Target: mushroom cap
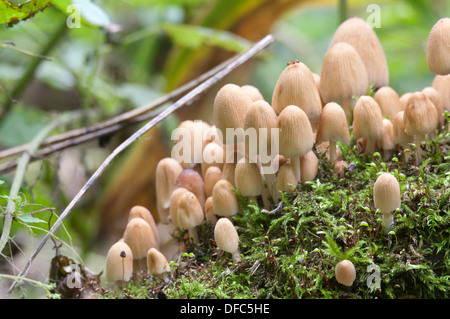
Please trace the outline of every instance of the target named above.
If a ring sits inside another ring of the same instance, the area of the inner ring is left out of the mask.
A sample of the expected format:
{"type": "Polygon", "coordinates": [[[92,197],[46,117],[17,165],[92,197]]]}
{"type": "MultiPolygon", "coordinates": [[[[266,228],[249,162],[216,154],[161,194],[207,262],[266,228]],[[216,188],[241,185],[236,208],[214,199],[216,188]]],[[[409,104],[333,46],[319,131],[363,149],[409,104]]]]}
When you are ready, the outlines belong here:
{"type": "Polygon", "coordinates": [[[185,188],[191,192],[195,194],[203,208],[206,199],[204,182],[202,176],[196,171],[192,169],[185,169],[181,171],[176,180],[173,189],[181,187],[185,188]]]}
{"type": "Polygon", "coordinates": [[[170,270],[169,264],[165,256],[158,249],[154,248],[150,248],[147,253],[147,270],[149,275],[160,275],[166,272],[169,272],[170,270]]]}
{"type": "Polygon", "coordinates": [[[305,112],[300,108],[294,105],[289,105],[282,110],[277,119],[277,126],[279,129],[279,153],[285,157],[303,156],[304,155],[311,150],[314,142],[314,136],[311,125],[305,112]]]}
{"type": "Polygon", "coordinates": [[[383,138],[379,141],[378,142],[378,146],[383,150],[392,150],[395,148],[396,144],[394,137],[394,133],[393,124],[390,120],[386,119],[383,119],[383,123],[384,131],[383,138]]]}
{"type": "Polygon", "coordinates": [[[178,227],[178,213],[179,201],[182,196],[185,193],[190,191],[183,187],[179,187],[179,188],[174,189],[171,195],[170,204],[170,218],[171,222],[174,227],[178,227]]]}
{"type": "Polygon", "coordinates": [[[343,143],[348,145],[350,141],[350,134],[347,120],[345,112],[342,107],[338,104],[334,102],[328,102],[324,107],[322,111],[317,129],[316,136],[316,143],[319,144],[326,141],[339,141],[343,143]]]}
{"type": "MultiPolygon", "coordinates": [[[[157,242],[157,246],[159,246],[159,239],[158,230],[154,219],[151,213],[146,207],[138,205],[137,205],[135,206],[134,206],[130,209],[128,222],[133,218],[139,217],[144,219],[150,226],[152,228],[152,232],[154,235],[154,241],[157,242]]],[[[170,200],[169,198],[169,202],[170,204],[170,200]]]]}
{"type": "Polygon", "coordinates": [[[317,156],[313,150],[310,150],[309,152],[300,158],[301,177],[301,181],[303,182],[307,181],[311,181],[315,179],[318,173],[319,160],[317,156]]]}
{"type": "Polygon", "coordinates": [[[404,122],[405,132],[410,135],[425,135],[431,133],[437,129],[438,123],[438,115],[436,109],[434,105],[424,92],[414,92],[409,98],[406,105],[404,112],[404,122]]]}
{"type": "Polygon", "coordinates": [[[368,96],[361,96],[356,103],[353,112],[354,116],[353,123],[353,130],[355,138],[365,137],[368,140],[372,140],[374,141],[382,139],[384,132],[383,123],[383,119],[380,107],[377,103],[372,97],[368,96]]]}
{"type": "Polygon", "coordinates": [[[222,171],[219,167],[215,166],[210,166],[206,171],[204,176],[205,192],[207,198],[211,196],[212,196],[212,192],[213,188],[217,182],[218,181],[223,178],[222,177],[222,171]]]}
{"type": "Polygon", "coordinates": [[[336,43],[345,42],[351,45],[355,48],[364,64],[368,75],[368,83],[374,82],[373,83],[374,90],[389,84],[389,73],[387,61],[384,51],[378,38],[372,27],[367,22],[367,21],[358,17],[351,17],[345,21],[337,28],[330,43],[329,48],[333,47],[336,43]]]}
{"type": "Polygon", "coordinates": [[[404,121],[403,119],[404,115],[404,111],[399,111],[394,118],[393,123],[393,134],[395,143],[400,144],[404,144],[413,143],[414,141],[414,137],[410,135],[406,134],[405,130],[404,129],[404,121]]]}
{"type": "Polygon", "coordinates": [[[356,271],[354,266],[352,262],[348,260],[341,260],[335,267],[335,275],[338,282],[346,286],[352,286],[353,283],[356,277],[356,271]]]}
{"type": "Polygon", "coordinates": [[[241,87],[245,92],[251,99],[253,101],[264,100],[264,98],[259,89],[252,85],[247,85],[249,84],[241,86],[241,87]]]}
{"type": "Polygon", "coordinates": [[[366,68],[359,54],[353,46],[345,42],[341,42],[333,45],[327,52],[323,62],[320,78],[320,95],[324,103],[336,101],[350,100],[354,96],[360,96],[366,94],[369,86],[369,80],[366,68]]]}
{"type": "MultiPolygon", "coordinates": [[[[270,105],[270,104],[263,100],[259,100],[252,103],[249,107],[245,115],[244,120],[244,130],[251,128],[255,129],[257,139],[256,144],[256,150],[259,155],[260,144],[264,141],[260,141],[261,138],[265,138],[267,147],[266,151],[270,150],[271,142],[271,129],[276,127],[277,115],[274,110],[270,105]],[[261,133],[260,129],[267,131],[264,137],[259,134],[261,133]]],[[[249,141],[246,141],[247,154],[248,152],[249,141]]]]}
{"type": "Polygon", "coordinates": [[[188,191],[182,193],[179,198],[178,203],[178,209],[176,214],[177,220],[177,224],[181,229],[186,230],[193,228],[201,224],[204,220],[204,216],[203,209],[197,197],[194,193],[188,191]]]}
{"type": "Polygon", "coordinates": [[[214,224],[217,222],[217,218],[214,213],[213,200],[211,195],[210,197],[208,197],[205,203],[205,213],[206,221],[210,224],[214,224]]]}
{"type": "Polygon", "coordinates": [[[377,102],[381,109],[382,114],[390,119],[393,119],[397,113],[403,109],[400,99],[396,91],[392,88],[388,86],[383,86],[377,90],[374,96],[375,101],[377,102]]]}
{"type": "Polygon", "coordinates": [[[450,74],[446,75],[436,75],[432,82],[432,87],[433,87],[439,92],[444,109],[450,111],[450,74]]]}
{"type": "Polygon", "coordinates": [[[426,87],[422,90],[423,94],[424,92],[432,102],[435,107],[438,114],[438,120],[439,128],[443,126],[445,122],[444,113],[444,108],[441,96],[437,90],[435,88],[431,87],[426,87]]]}
{"type": "Polygon", "coordinates": [[[277,194],[281,191],[283,192],[287,192],[289,193],[294,191],[298,182],[292,165],[289,161],[281,165],[276,176],[275,185],[275,190],[277,194]]]}
{"type": "Polygon", "coordinates": [[[232,189],[233,185],[228,181],[224,179],[220,179],[215,185],[212,192],[213,204],[214,211],[216,215],[228,217],[233,215],[237,213],[240,209],[239,202],[237,196],[232,189]]]}
{"type": "Polygon", "coordinates": [[[239,238],[238,234],[234,226],[231,221],[227,218],[219,218],[215,226],[214,231],[214,235],[215,241],[218,247],[223,250],[230,253],[234,253],[238,250],[239,238]]]}
{"type": "Polygon", "coordinates": [[[399,98],[401,105],[402,110],[404,111],[405,108],[408,100],[409,98],[412,94],[412,92],[407,92],[403,94],[402,94],[399,98]]]}
{"type": "MultiPolygon", "coordinates": [[[[226,128],[234,129],[243,128],[244,118],[246,112],[249,106],[253,101],[245,91],[240,86],[233,84],[225,84],[217,93],[214,102],[214,120],[217,128],[222,133],[218,135],[222,137],[222,143],[225,144],[229,143],[234,144],[236,141],[231,141],[230,135],[228,139],[226,128]]],[[[236,133],[237,142],[241,142],[243,137],[236,133]]]]}
{"type": "Polygon", "coordinates": [[[428,39],[427,44],[426,56],[427,64],[431,72],[441,75],[445,75],[450,74],[450,18],[446,17],[437,21],[430,31],[428,39]]]}
{"type": "Polygon", "coordinates": [[[295,105],[302,109],[306,114],[309,120],[313,123],[317,123],[322,109],[322,105],[319,93],[312,73],[308,67],[304,63],[298,62],[288,63],[288,65],[281,74],[275,86],[272,98],[272,106],[276,113],[279,114],[289,105],[295,105]]]}
{"type": "Polygon", "coordinates": [[[133,254],[133,259],[139,259],[146,258],[148,250],[153,247],[158,248],[158,243],[154,240],[155,236],[151,227],[144,219],[139,217],[135,217],[129,221],[125,229],[123,237],[124,242],[129,246],[133,254]]]}
{"type": "Polygon", "coordinates": [[[170,198],[172,190],[175,184],[176,179],[183,169],[181,165],[174,159],[168,157],[160,160],[156,167],[156,175],[155,186],[156,190],[157,210],[160,221],[164,224],[169,224],[168,218],[169,212],[170,198]]]}
{"type": "Polygon", "coordinates": [[[123,241],[118,241],[110,247],[107,254],[106,261],[106,268],[105,273],[107,282],[112,282],[121,280],[125,281],[129,281],[131,277],[133,270],[133,255],[131,250],[129,246],[123,241]]]}
{"type": "Polygon", "coordinates": [[[243,158],[236,163],[235,172],[235,187],[238,192],[244,197],[253,196],[257,196],[261,195],[263,188],[263,179],[259,168],[257,164],[250,162],[247,158],[243,158]]]}
{"type": "Polygon", "coordinates": [[[374,184],[373,191],[373,195],[375,207],[380,210],[382,214],[390,213],[400,207],[401,200],[400,197],[400,189],[399,184],[397,180],[392,174],[388,173],[382,173],[377,179],[374,184]]]}
{"type": "Polygon", "coordinates": [[[225,153],[224,148],[223,146],[213,142],[212,143],[208,143],[205,147],[203,151],[203,154],[201,166],[202,176],[205,176],[206,171],[209,167],[214,166],[218,167],[218,168],[222,169],[225,161],[225,153]]]}

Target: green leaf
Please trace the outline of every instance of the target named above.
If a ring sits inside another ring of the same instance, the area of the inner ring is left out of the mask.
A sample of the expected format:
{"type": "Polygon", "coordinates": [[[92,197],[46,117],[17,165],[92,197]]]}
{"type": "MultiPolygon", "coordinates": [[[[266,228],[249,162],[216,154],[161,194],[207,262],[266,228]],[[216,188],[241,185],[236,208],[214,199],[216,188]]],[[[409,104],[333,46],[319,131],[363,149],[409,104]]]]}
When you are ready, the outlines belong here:
{"type": "Polygon", "coordinates": [[[7,24],[11,26],[21,21],[29,18],[33,16],[40,11],[41,11],[52,5],[52,2],[49,0],[32,0],[22,4],[17,5],[5,0],[0,0],[0,24],[7,24]]]}
{"type": "Polygon", "coordinates": [[[69,16],[68,21],[71,17],[77,19],[76,15],[79,13],[80,23],[88,27],[98,27],[106,29],[111,29],[112,24],[110,19],[108,15],[101,7],[94,3],[90,0],[53,0],[53,2],[58,9],[69,16]]]}
{"type": "Polygon", "coordinates": [[[15,218],[26,224],[39,223],[48,223],[45,221],[35,217],[28,213],[22,213],[24,214],[16,215],[15,218]]]}

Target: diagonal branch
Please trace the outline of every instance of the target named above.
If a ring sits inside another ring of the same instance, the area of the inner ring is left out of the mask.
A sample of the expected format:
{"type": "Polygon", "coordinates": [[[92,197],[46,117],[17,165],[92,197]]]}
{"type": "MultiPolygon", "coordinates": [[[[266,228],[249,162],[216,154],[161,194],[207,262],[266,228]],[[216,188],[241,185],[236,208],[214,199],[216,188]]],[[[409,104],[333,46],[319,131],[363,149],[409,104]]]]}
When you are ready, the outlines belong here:
{"type": "Polygon", "coordinates": [[[256,54],[265,48],[273,42],[273,36],[268,35],[252,46],[246,51],[229,60],[225,68],[214,75],[196,87],[163,111],[147,123],[121,144],[109,155],[72,200],[55,222],[53,226],[40,243],[16,279],[5,294],[6,299],[14,288],[19,278],[26,276],[28,269],[47,241],[61,225],[63,221],[70,213],[73,208],[86,192],[101,175],[113,159],[137,140],[145,133],[175,111],[182,107],[210,88],[229,73],[236,68],[247,61],[256,54]]]}

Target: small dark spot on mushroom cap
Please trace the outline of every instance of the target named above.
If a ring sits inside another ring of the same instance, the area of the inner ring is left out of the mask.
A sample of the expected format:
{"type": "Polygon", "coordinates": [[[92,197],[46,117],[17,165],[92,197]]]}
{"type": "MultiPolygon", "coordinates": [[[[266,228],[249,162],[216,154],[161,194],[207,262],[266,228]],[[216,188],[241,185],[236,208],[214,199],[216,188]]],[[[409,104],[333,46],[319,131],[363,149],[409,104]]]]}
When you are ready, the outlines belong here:
{"type": "Polygon", "coordinates": [[[122,250],[120,254],[121,259],[122,258],[125,258],[126,256],[126,252],[122,250]]]}

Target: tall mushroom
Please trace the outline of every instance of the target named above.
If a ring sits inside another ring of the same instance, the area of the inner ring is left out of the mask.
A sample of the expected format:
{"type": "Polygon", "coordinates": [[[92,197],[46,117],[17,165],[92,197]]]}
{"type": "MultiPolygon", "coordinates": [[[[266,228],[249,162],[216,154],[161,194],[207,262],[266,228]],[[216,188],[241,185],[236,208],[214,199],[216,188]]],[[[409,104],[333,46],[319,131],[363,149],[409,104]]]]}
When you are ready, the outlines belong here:
{"type": "Polygon", "coordinates": [[[380,107],[372,97],[368,96],[361,96],[356,103],[353,112],[353,132],[356,139],[365,138],[367,142],[366,149],[366,153],[373,154],[375,150],[375,142],[382,139],[384,132],[383,119],[380,107]]]}
{"type": "Polygon", "coordinates": [[[388,173],[382,173],[377,179],[374,184],[373,189],[373,197],[376,209],[377,207],[383,215],[383,227],[386,234],[389,232],[392,227],[393,221],[393,217],[392,212],[400,208],[401,201],[400,196],[400,189],[399,184],[397,180],[392,174],[388,173]]]}
{"type": "Polygon", "coordinates": [[[357,97],[366,94],[369,86],[369,80],[365,65],[355,48],[351,45],[345,42],[341,42],[333,45],[327,52],[323,62],[320,79],[320,95],[324,103],[335,102],[340,102],[349,122],[351,121],[353,97],[357,97]]]}
{"type": "Polygon", "coordinates": [[[316,127],[322,109],[322,105],[319,93],[312,73],[308,67],[303,63],[296,61],[288,63],[288,64],[281,74],[275,86],[272,98],[272,106],[278,115],[289,105],[294,105],[302,109],[306,114],[313,127],[316,127]]]}
{"type": "Polygon", "coordinates": [[[438,123],[438,115],[435,107],[427,95],[422,92],[414,92],[408,100],[404,113],[404,122],[405,132],[409,135],[414,135],[416,147],[416,164],[419,165],[422,163],[422,158],[423,152],[421,147],[421,143],[426,140],[426,136],[432,133],[437,129],[438,123]]]}
{"type": "Polygon", "coordinates": [[[229,219],[225,218],[220,218],[217,222],[214,229],[214,235],[215,241],[217,245],[220,249],[232,254],[233,261],[236,263],[240,261],[239,242],[239,236],[234,225],[229,219]]]}
{"type": "Polygon", "coordinates": [[[311,125],[305,112],[300,108],[294,105],[289,105],[282,110],[277,119],[277,126],[279,130],[279,153],[285,157],[290,159],[294,169],[298,183],[301,181],[300,158],[311,150],[314,142],[314,137],[311,125]]]}
{"type": "Polygon", "coordinates": [[[446,17],[437,21],[430,31],[427,43],[427,47],[426,56],[428,66],[431,72],[441,75],[445,75],[450,74],[450,18],[446,17]]]}
{"type": "Polygon", "coordinates": [[[320,118],[318,127],[316,135],[316,143],[319,144],[326,141],[329,141],[330,162],[334,162],[337,158],[336,153],[336,142],[341,142],[348,145],[350,141],[350,134],[347,120],[346,115],[344,111],[337,103],[333,102],[328,102],[325,106],[322,111],[320,118]]]}

